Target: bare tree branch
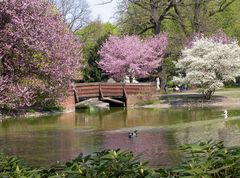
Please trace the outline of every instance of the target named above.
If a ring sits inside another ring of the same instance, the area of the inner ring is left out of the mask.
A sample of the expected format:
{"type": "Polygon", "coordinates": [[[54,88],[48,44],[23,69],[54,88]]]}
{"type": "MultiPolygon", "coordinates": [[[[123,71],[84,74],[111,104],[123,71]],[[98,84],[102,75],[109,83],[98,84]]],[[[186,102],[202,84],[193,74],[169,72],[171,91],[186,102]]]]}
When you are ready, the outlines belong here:
{"type": "Polygon", "coordinates": [[[90,12],[89,6],[86,1],[87,0],[50,0],[57,8],[59,11],[64,21],[68,26],[69,29],[73,31],[76,31],[84,26],[88,23],[90,22],[90,16],[91,10],[90,12]]]}
{"type": "Polygon", "coordinates": [[[224,10],[236,1],[237,0],[234,0],[227,2],[227,0],[224,0],[219,7],[220,8],[215,11],[210,12],[209,15],[210,17],[216,14],[217,13],[223,12],[224,10]]]}
{"type": "Polygon", "coordinates": [[[150,26],[145,28],[140,32],[137,34],[140,35],[149,30],[154,28],[154,26],[150,26]]]}

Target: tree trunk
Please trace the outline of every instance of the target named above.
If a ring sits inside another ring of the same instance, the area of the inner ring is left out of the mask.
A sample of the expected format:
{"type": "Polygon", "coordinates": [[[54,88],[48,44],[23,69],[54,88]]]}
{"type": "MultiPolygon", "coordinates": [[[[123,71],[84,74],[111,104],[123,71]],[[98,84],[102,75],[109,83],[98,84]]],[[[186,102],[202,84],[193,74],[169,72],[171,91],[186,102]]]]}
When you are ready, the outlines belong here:
{"type": "Polygon", "coordinates": [[[212,96],[214,93],[214,91],[210,90],[205,91],[207,92],[203,92],[204,98],[208,100],[210,100],[212,96]]]}
{"type": "Polygon", "coordinates": [[[198,33],[201,31],[200,28],[200,24],[201,24],[200,20],[201,16],[200,18],[201,12],[201,3],[200,1],[202,0],[193,0],[195,1],[194,4],[194,15],[192,24],[193,28],[193,32],[198,33]]]}
{"type": "Polygon", "coordinates": [[[160,90],[161,92],[165,92],[167,94],[166,86],[167,84],[167,76],[165,68],[163,67],[160,72],[159,74],[160,84],[160,90]]]}
{"type": "Polygon", "coordinates": [[[167,95],[167,91],[166,86],[167,80],[165,78],[161,78],[160,81],[160,91],[165,92],[167,95]]]}
{"type": "Polygon", "coordinates": [[[129,79],[130,83],[133,83],[133,77],[131,76],[129,76],[129,79]]]}
{"type": "Polygon", "coordinates": [[[161,27],[159,22],[156,22],[154,25],[154,34],[156,35],[160,34],[161,30],[161,27]]]}
{"type": "Polygon", "coordinates": [[[160,34],[161,30],[161,21],[159,21],[159,12],[158,1],[156,0],[150,0],[151,16],[150,20],[154,27],[154,34],[156,35],[160,34]]]}

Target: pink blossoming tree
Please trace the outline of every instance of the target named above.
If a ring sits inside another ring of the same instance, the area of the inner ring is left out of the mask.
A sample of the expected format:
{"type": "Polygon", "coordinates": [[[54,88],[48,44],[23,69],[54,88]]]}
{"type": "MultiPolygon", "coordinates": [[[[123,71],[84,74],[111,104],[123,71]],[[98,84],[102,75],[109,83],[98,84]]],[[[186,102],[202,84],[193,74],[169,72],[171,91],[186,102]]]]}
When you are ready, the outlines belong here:
{"type": "MultiPolygon", "coordinates": [[[[227,36],[222,30],[219,30],[218,32],[209,37],[209,39],[215,42],[225,44],[229,44],[233,42],[234,42],[234,38],[233,40],[232,38],[227,36]]],[[[201,33],[196,33],[191,36],[191,37],[187,39],[187,41],[185,45],[186,48],[192,48],[194,43],[199,40],[205,38],[205,35],[201,33]]]]}
{"type": "Polygon", "coordinates": [[[148,76],[154,69],[160,66],[166,49],[168,45],[168,39],[167,34],[164,33],[159,35],[152,38],[147,39],[143,41],[137,36],[128,36],[122,37],[111,36],[103,45],[99,53],[102,59],[99,63],[99,65],[106,73],[112,77],[117,80],[122,80],[126,76],[130,77],[130,81],[132,81],[133,77],[139,78],[148,76]]]}
{"type": "Polygon", "coordinates": [[[2,0],[0,3],[0,109],[5,108],[18,109],[16,108],[31,106],[38,102],[44,104],[54,101],[62,97],[69,85],[71,79],[79,67],[80,53],[80,44],[73,35],[73,34],[68,31],[56,11],[47,0],[2,0]]]}

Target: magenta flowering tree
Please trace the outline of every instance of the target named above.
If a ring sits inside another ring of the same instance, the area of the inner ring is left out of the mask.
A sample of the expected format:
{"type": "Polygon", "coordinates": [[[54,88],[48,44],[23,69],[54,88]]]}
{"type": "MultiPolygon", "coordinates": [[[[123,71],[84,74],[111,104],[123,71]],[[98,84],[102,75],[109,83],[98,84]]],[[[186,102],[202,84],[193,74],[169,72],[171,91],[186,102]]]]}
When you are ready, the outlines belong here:
{"type": "MultiPolygon", "coordinates": [[[[209,37],[209,39],[213,41],[214,42],[225,44],[229,44],[235,41],[235,40],[230,37],[229,37],[221,30],[217,31],[216,33],[209,37]]],[[[187,47],[185,48],[192,48],[193,44],[199,40],[200,39],[206,38],[204,34],[200,33],[195,33],[189,38],[188,38],[185,46],[187,47]]]]}
{"type": "Polygon", "coordinates": [[[103,45],[99,53],[102,58],[98,65],[109,75],[117,80],[122,80],[126,76],[130,77],[130,82],[134,77],[139,78],[148,76],[153,70],[160,66],[166,49],[168,45],[168,39],[167,34],[164,33],[145,40],[140,40],[139,36],[129,36],[121,37],[111,36],[103,45]]]}
{"type": "Polygon", "coordinates": [[[79,67],[80,53],[80,44],[71,32],[68,31],[56,11],[47,0],[4,0],[0,2],[0,109],[5,108],[9,108],[14,109],[33,105],[40,101],[43,105],[61,98],[68,87],[71,79],[79,67]]]}
{"type": "Polygon", "coordinates": [[[232,38],[226,35],[223,31],[224,30],[220,30],[216,33],[214,34],[209,38],[212,39],[214,42],[219,43],[226,44],[230,44],[236,41],[237,40],[235,40],[232,38]]]}

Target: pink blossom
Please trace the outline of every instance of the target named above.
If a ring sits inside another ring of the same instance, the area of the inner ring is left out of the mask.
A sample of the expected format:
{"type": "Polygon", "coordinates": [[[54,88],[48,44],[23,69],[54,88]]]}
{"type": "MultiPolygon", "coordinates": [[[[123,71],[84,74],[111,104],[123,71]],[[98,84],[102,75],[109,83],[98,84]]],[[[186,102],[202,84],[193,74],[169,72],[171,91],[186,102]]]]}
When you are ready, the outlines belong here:
{"type": "MultiPolygon", "coordinates": [[[[230,44],[235,40],[231,38],[226,35],[223,31],[224,30],[219,30],[218,32],[209,37],[209,39],[210,39],[215,42],[225,44],[230,44]]],[[[200,33],[195,33],[189,38],[188,38],[185,46],[188,48],[192,48],[194,42],[198,41],[199,39],[206,38],[204,34],[200,33]]]]}
{"type": "Polygon", "coordinates": [[[109,75],[118,80],[123,79],[126,75],[131,78],[135,77],[139,78],[140,77],[145,77],[149,75],[153,70],[160,66],[166,49],[168,45],[168,41],[167,34],[164,33],[157,36],[144,40],[140,40],[139,36],[127,36],[121,37],[111,36],[103,45],[99,53],[102,58],[98,65],[109,75]]]}
{"type": "Polygon", "coordinates": [[[52,99],[56,99],[62,96],[68,86],[71,79],[79,67],[80,55],[80,44],[74,36],[66,27],[59,16],[54,11],[52,5],[46,0],[5,0],[0,2],[0,92],[0,109],[6,106],[14,108],[33,105],[37,100],[40,95],[47,100],[52,99]]]}

